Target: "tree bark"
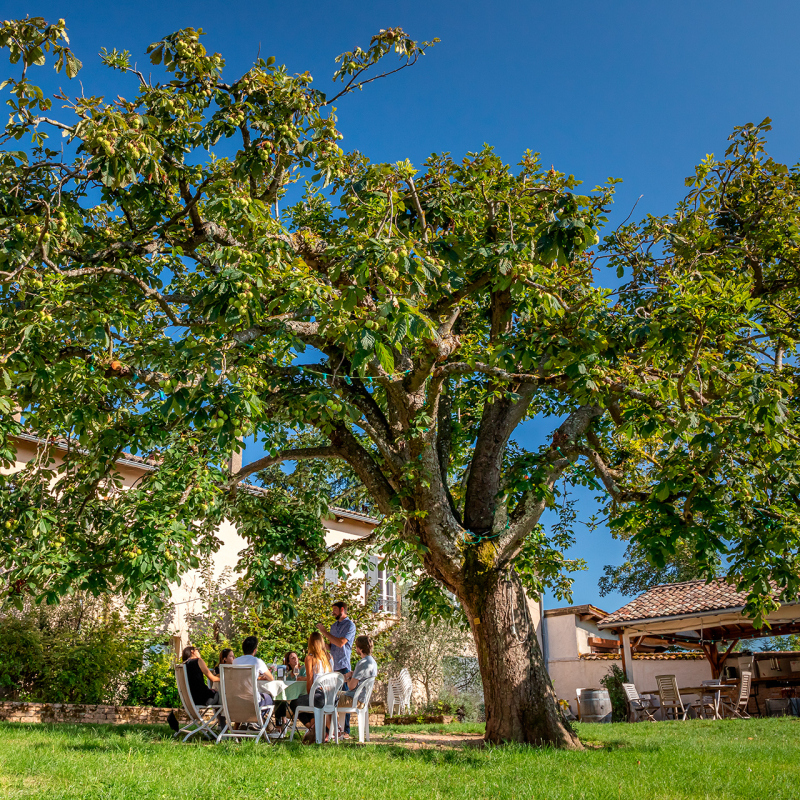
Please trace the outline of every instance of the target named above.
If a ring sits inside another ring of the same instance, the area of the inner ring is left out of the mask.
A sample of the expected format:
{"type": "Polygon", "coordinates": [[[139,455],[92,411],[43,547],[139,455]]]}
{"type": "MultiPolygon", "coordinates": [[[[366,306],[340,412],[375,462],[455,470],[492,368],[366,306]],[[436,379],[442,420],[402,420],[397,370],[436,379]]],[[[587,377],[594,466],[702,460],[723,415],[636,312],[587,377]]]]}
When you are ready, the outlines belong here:
{"type": "Polygon", "coordinates": [[[473,576],[467,576],[458,593],[467,614],[476,645],[483,685],[486,714],[486,741],[495,744],[511,742],[553,746],[568,749],[582,749],[581,743],[561,710],[545,665],[521,582],[513,571],[503,574],[491,569],[475,575],[475,565],[470,565],[473,576]]]}

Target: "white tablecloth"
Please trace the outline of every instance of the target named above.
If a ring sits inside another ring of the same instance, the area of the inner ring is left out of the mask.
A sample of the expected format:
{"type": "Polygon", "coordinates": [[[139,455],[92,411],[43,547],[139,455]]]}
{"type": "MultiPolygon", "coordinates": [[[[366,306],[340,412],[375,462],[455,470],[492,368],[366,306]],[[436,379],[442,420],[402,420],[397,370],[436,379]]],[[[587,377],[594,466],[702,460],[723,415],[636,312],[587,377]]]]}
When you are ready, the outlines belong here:
{"type": "Polygon", "coordinates": [[[282,700],[289,701],[298,697],[306,693],[306,681],[302,679],[297,681],[283,681],[281,680],[267,681],[258,680],[259,690],[268,692],[275,700],[282,700]]]}

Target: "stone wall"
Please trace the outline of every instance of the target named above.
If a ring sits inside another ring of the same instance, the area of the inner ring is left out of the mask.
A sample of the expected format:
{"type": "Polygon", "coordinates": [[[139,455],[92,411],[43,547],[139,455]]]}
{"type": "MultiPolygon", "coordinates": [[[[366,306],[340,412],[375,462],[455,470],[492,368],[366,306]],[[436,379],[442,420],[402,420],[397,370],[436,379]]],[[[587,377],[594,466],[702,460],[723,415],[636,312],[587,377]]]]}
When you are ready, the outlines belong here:
{"type": "MultiPolygon", "coordinates": [[[[5,701],[0,703],[0,721],[9,722],[44,723],[101,724],[134,724],[165,725],[171,709],[150,707],[103,705],[59,704],[5,701]]],[[[382,708],[370,714],[370,726],[383,725],[384,715],[382,708]]],[[[183,710],[175,710],[176,715],[182,726],[188,719],[183,710]]],[[[357,715],[352,715],[351,720],[352,725],[357,725],[357,715]]]]}
{"type": "MultiPolygon", "coordinates": [[[[129,706],[39,703],[6,701],[0,703],[0,721],[19,722],[108,724],[165,724],[171,709],[161,708],[129,706]]],[[[179,720],[186,719],[186,715],[181,711],[176,711],[179,720]]]]}

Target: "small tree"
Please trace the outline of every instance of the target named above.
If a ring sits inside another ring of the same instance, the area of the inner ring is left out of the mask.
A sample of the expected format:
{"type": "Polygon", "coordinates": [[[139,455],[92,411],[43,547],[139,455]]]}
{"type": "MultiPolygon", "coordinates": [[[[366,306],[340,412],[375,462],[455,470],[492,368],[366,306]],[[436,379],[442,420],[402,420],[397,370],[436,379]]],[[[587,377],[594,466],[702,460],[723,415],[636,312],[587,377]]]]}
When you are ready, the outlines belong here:
{"type": "Polygon", "coordinates": [[[389,674],[397,674],[401,668],[407,668],[413,680],[423,686],[427,705],[431,705],[443,685],[445,674],[445,660],[449,657],[458,657],[471,654],[472,649],[465,637],[466,631],[448,621],[438,620],[426,622],[412,616],[405,616],[385,634],[386,638],[382,648],[387,657],[392,660],[386,665],[389,674]]]}

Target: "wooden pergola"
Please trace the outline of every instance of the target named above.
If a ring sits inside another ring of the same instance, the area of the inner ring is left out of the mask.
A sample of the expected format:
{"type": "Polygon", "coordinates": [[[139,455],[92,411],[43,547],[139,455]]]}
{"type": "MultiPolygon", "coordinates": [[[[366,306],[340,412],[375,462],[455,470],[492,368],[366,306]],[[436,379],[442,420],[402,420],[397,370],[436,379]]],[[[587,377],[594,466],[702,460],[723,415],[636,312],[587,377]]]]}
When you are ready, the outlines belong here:
{"type": "Polygon", "coordinates": [[[758,638],[800,633],[800,602],[784,603],[767,617],[770,628],[755,628],[751,620],[743,614],[746,595],[720,579],[710,582],[696,581],[655,587],[598,623],[598,628],[616,634],[619,638],[624,672],[632,680],[632,657],[635,652],[649,652],[670,646],[702,651],[708,660],[714,678],[720,678],[727,659],[739,641],[758,638]]]}

